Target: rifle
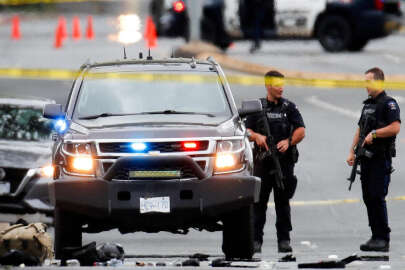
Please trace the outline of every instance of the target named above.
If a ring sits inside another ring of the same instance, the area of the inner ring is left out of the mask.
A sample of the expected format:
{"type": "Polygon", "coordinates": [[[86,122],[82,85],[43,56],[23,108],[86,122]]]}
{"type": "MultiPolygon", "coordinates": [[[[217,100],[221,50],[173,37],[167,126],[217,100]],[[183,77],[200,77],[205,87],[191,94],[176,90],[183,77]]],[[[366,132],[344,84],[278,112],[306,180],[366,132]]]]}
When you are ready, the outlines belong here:
{"type": "Polygon", "coordinates": [[[262,151],[258,153],[258,159],[263,161],[264,160],[270,159],[274,166],[274,169],[269,172],[270,176],[274,174],[276,184],[279,189],[284,190],[284,185],[283,181],[284,177],[281,167],[278,155],[278,150],[276,145],[274,141],[274,138],[271,133],[270,126],[269,126],[265,110],[263,110],[262,113],[266,135],[266,142],[270,150],[266,151],[262,151]]]}
{"type": "Polygon", "coordinates": [[[348,190],[350,191],[353,183],[355,181],[356,175],[356,174],[360,174],[360,171],[356,170],[360,162],[360,159],[363,157],[371,158],[373,155],[373,153],[367,150],[363,145],[365,139],[368,133],[371,129],[369,129],[370,123],[372,119],[372,117],[366,117],[364,125],[360,125],[359,139],[357,144],[354,150],[355,154],[355,159],[352,168],[350,176],[346,179],[351,182],[350,183],[348,190]]]}

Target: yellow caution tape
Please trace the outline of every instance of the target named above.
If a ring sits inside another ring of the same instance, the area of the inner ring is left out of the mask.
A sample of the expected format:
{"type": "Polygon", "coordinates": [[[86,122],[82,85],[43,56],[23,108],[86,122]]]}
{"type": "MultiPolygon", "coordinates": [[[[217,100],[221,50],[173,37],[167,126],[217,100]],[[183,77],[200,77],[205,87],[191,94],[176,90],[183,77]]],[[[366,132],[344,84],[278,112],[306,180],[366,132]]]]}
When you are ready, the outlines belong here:
{"type": "Polygon", "coordinates": [[[49,4],[66,3],[85,2],[94,2],[109,1],[113,1],[111,0],[0,0],[0,5],[7,5],[16,6],[20,5],[39,4],[49,4]]]}
{"type": "MultiPolygon", "coordinates": [[[[291,201],[290,204],[292,206],[320,206],[331,205],[348,204],[359,203],[363,200],[359,199],[343,199],[339,200],[324,200],[304,201],[291,201]]],[[[385,200],[390,201],[405,201],[405,196],[397,196],[399,197],[394,197],[388,198],[385,200]]],[[[267,206],[274,207],[274,203],[271,202],[267,204],[269,205],[267,206]]]]}
{"type": "MultiPolygon", "coordinates": [[[[104,73],[89,73],[85,76],[96,79],[130,79],[146,81],[174,81],[200,83],[215,82],[219,79],[213,75],[179,74],[152,73],[140,73],[142,72],[130,73],[110,72],[104,73]]],[[[0,68],[0,77],[13,78],[18,78],[50,80],[73,80],[81,73],[73,70],[55,69],[29,69],[7,68],[0,68]]],[[[315,79],[286,77],[284,81],[286,85],[304,87],[329,88],[359,88],[363,89],[367,86],[371,87],[369,82],[358,80],[344,80],[322,79],[315,79]]],[[[264,86],[264,79],[262,76],[240,75],[229,75],[227,78],[229,83],[247,86],[264,86]]],[[[387,81],[383,82],[377,82],[379,87],[392,90],[405,90],[405,81],[387,81]]]]}

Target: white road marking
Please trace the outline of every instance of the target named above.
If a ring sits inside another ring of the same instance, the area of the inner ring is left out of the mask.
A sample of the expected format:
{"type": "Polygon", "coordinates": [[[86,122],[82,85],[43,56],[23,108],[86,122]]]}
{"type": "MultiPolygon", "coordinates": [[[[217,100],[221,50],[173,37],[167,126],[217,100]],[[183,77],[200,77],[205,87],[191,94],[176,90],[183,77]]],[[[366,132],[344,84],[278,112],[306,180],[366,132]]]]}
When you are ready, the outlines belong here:
{"type": "MultiPolygon", "coordinates": [[[[349,198],[347,199],[326,200],[301,201],[291,201],[290,204],[292,206],[322,206],[335,205],[348,204],[361,203],[362,201],[361,199],[357,198],[349,198]]],[[[405,201],[405,196],[397,196],[395,197],[389,197],[385,200],[389,202],[392,201],[405,201]]],[[[273,202],[269,202],[267,207],[275,207],[275,205],[273,202]]]]}
{"type": "Polygon", "coordinates": [[[359,119],[360,115],[360,111],[354,111],[341,107],[338,106],[321,100],[317,97],[316,96],[312,96],[308,98],[307,97],[306,101],[311,104],[326,110],[332,111],[351,118],[358,119],[359,119]]]}
{"type": "Polygon", "coordinates": [[[401,63],[401,61],[400,57],[395,56],[390,54],[384,54],[384,57],[388,59],[393,61],[394,63],[399,64],[401,63]]]}

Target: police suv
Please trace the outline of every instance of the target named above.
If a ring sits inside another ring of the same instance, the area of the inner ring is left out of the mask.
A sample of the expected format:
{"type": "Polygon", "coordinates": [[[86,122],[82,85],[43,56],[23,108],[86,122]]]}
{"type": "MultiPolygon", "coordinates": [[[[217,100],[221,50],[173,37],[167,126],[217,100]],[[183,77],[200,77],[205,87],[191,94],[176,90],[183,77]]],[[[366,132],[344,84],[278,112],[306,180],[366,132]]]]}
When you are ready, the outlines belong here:
{"type": "MultiPolygon", "coordinates": [[[[263,25],[264,39],[307,38],[316,38],[326,51],[335,52],[347,50],[352,51],[361,51],[370,40],[387,36],[400,28],[401,24],[400,0],[274,0],[274,11],[272,4],[273,0],[266,0],[264,5],[265,13],[263,25]]],[[[243,38],[251,38],[254,30],[254,24],[255,14],[251,14],[250,0],[224,0],[226,8],[224,14],[225,27],[230,35],[236,39],[243,38]]],[[[185,26],[188,22],[187,17],[183,15],[187,10],[185,2],[180,0],[153,0],[152,2],[164,2],[165,10],[160,12],[156,9],[152,9],[152,13],[156,22],[159,34],[171,36],[188,36],[185,26]]],[[[214,32],[217,26],[209,23],[203,17],[202,22],[202,38],[213,36],[204,32],[214,32]]]]}
{"type": "Polygon", "coordinates": [[[149,232],[165,231],[184,234],[191,228],[212,231],[223,230],[223,251],[228,258],[251,258],[253,254],[253,235],[252,204],[258,200],[261,179],[252,176],[252,153],[241,117],[262,110],[259,101],[245,101],[238,112],[225,76],[219,65],[212,58],[205,61],[173,58],[161,60],[148,59],[141,59],[83,65],[80,74],[73,84],[65,111],[59,104],[50,104],[44,107],[44,116],[55,120],[57,132],[53,149],[54,181],[49,185],[51,201],[55,207],[55,251],[57,259],[63,257],[63,248],[81,246],[82,232],[99,232],[117,228],[123,233],[140,231],[149,232]]]}

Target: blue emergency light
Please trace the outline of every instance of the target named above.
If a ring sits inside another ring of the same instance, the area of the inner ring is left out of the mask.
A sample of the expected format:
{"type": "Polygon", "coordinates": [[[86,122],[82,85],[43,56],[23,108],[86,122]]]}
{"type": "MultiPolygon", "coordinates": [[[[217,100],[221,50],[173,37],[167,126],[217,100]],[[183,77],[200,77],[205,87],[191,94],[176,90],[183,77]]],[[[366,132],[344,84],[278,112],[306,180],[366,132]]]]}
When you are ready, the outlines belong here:
{"type": "Polygon", "coordinates": [[[66,120],[62,119],[59,119],[58,121],[57,119],[54,125],[55,130],[59,133],[64,133],[64,130],[65,132],[67,128],[67,124],[66,120]]]}
{"type": "Polygon", "coordinates": [[[146,144],[141,142],[136,142],[138,143],[133,143],[130,145],[133,150],[139,152],[141,152],[147,149],[147,145],[146,144]]]}

